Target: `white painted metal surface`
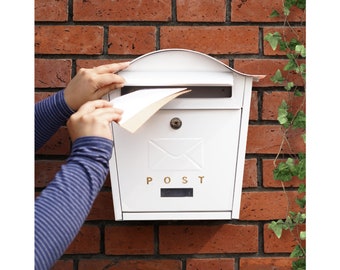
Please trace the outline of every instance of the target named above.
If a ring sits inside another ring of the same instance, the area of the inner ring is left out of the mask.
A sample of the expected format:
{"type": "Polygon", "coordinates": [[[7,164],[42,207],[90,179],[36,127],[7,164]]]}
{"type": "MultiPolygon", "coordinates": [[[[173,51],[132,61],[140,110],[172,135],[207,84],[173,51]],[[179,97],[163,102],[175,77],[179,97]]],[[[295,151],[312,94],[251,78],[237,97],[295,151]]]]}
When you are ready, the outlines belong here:
{"type": "MultiPolygon", "coordinates": [[[[115,144],[114,151],[110,164],[111,182],[115,215],[115,220],[231,219],[239,218],[250,104],[252,83],[257,77],[237,72],[216,59],[198,52],[180,49],[166,49],[146,54],[134,60],[127,69],[119,73],[126,79],[126,86],[145,88],[153,86],[161,87],[174,86],[204,86],[207,92],[217,85],[231,87],[231,97],[209,97],[209,91],[204,98],[177,98],[169,103],[148,120],[136,133],[131,134],[115,124],[112,125],[115,144]],[[178,129],[171,128],[170,121],[176,117],[182,121],[182,126],[178,129]]],[[[120,91],[114,91],[108,96],[109,100],[120,94],[120,91]]]]}

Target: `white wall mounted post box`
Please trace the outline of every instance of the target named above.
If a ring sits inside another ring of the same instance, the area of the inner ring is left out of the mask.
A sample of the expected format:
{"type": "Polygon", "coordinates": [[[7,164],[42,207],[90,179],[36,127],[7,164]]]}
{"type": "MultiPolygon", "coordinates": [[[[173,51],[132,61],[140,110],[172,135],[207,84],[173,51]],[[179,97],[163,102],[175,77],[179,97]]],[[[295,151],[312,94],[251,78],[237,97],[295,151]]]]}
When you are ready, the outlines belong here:
{"type": "Polygon", "coordinates": [[[157,112],[139,129],[134,133],[130,133],[115,123],[112,124],[114,140],[114,149],[110,164],[110,170],[115,220],[186,220],[235,219],[239,218],[250,104],[253,80],[258,80],[260,76],[244,74],[203,53],[182,49],[166,49],[145,54],[133,60],[128,68],[118,73],[126,79],[125,87],[109,93],[108,99],[144,88],[186,87],[192,91],[171,101],[157,112]]]}

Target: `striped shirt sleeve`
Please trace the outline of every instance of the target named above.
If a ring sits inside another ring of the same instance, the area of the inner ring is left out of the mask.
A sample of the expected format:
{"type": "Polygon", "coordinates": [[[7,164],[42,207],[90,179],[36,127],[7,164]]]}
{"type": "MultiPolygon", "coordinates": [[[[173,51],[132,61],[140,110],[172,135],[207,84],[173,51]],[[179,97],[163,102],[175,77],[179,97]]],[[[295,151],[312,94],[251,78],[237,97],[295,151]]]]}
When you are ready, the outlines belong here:
{"type": "Polygon", "coordinates": [[[73,145],[71,154],[66,163],[56,175],[50,183],[42,192],[35,202],[35,269],[49,269],[54,263],[61,256],[78,233],[90,210],[94,201],[104,182],[109,168],[108,162],[111,157],[112,152],[113,142],[107,139],[98,137],[83,137],[76,140],[73,145]]]}
{"type": "Polygon", "coordinates": [[[50,138],[65,122],[74,112],[73,110],[69,108],[65,101],[64,96],[64,91],[62,90],[55,94],[35,104],[35,150],[37,150],[47,142],[50,138]]]}
{"type": "MultiPolygon", "coordinates": [[[[109,168],[109,160],[112,154],[113,141],[99,137],[82,137],[74,141],[69,158],[45,189],[41,192],[40,196],[36,198],[34,211],[35,215],[35,270],[41,270],[50,269],[53,265],[63,254],[69,245],[78,233],[90,210],[94,201],[104,182],[109,168]]],[[[64,99],[63,91],[59,91],[54,95],[40,102],[35,105],[35,147],[37,151],[58,129],[70,116],[73,112],[67,105],[64,99]]]]}

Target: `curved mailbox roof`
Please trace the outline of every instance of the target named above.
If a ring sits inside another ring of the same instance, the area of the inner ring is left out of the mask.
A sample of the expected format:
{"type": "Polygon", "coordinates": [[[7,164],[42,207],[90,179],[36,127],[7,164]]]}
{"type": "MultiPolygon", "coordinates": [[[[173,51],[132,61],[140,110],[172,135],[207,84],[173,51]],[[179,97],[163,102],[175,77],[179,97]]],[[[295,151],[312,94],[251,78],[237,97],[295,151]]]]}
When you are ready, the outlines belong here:
{"type": "Polygon", "coordinates": [[[252,77],[256,81],[264,76],[244,74],[233,69],[222,62],[208,55],[196,51],[184,49],[163,49],[145,54],[131,61],[130,66],[126,69],[118,73],[123,76],[127,82],[127,85],[178,85],[182,84],[191,85],[233,85],[233,73],[248,77],[252,77]]]}

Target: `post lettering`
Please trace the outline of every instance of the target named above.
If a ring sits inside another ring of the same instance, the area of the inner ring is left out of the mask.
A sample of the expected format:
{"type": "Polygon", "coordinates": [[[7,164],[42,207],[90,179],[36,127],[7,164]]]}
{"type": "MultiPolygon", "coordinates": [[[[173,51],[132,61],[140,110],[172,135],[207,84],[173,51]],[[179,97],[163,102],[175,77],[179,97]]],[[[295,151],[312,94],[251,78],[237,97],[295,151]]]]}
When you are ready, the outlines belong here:
{"type": "Polygon", "coordinates": [[[169,184],[171,182],[171,178],[169,177],[165,177],[164,179],[164,183],[167,184],[169,184]]]}
{"type": "Polygon", "coordinates": [[[201,185],[202,184],[204,176],[198,176],[200,180],[201,185]]]}
{"type": "Polygon", "coordinates": [[[152,177],[148,177],[147,176],[146,181],[148,185],[151,181],[152,183],[152,177]]]}

